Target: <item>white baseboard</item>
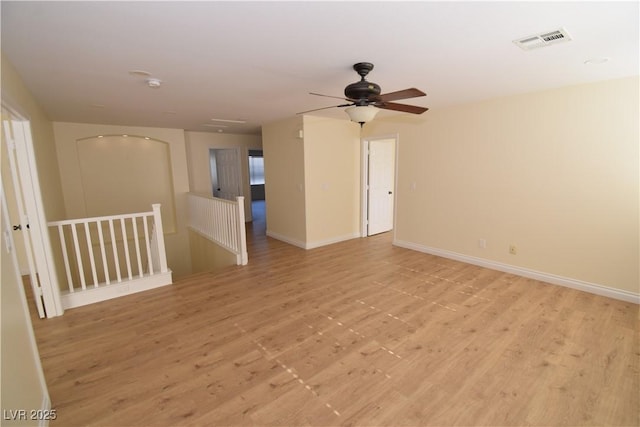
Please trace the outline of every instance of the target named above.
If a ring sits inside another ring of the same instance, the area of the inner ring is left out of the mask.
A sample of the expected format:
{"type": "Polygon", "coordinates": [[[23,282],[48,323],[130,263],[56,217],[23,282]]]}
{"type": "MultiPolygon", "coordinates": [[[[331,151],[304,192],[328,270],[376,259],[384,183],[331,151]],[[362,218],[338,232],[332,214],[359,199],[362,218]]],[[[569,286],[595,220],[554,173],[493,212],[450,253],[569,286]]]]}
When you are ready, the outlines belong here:
{"type": "Polygon", "coordinates": [[[88,288],[85,290],[72,293],[66,292],[61,295],[62,304],[64,309],[68,309],[82,306],[107,300],[152,289],[172,284],[172,273],[170,269],[167,273],[157,273],[151,276],[147,276],[120,283],[105,284],[97,288],[88,288]]]}
{"type": "Polygon", "coordinates": [[[267,230],[266,233],[267,236],[284,242],[303,249],[306,249],[306,243],[302,241],[297,240],[281,234],[267,230]]]}
{"type": "Polygon", "coordinates": [[[360,233],[354,233],[323,240],[316,241],[312,242],[305,242],[290,238],[286,236],[276,233],[267,230],[266,235],[273,238],[307,250],[316,248],[360,237],[360,233]]]}
{"type": "Polygon", "coordinates": [[[434,255],[463,262],[538,280],[552,284],[566,287],[619,300],[640,304],[640,294],[588,282],[524,268],[466,255],[454,252],[422,245],[402,240],[394,239],[393,244],[400,247],[434,255]]]}
{"type": "Polygon", "coordinates": [[[308,242],[306,245],[306,249],[312,249],[333,244],[361,237],[359,233],[353,233],[347,235],[339,236],[329,239],[322,240],[313,242],[308,242]]]}
{"type": "MultiPolygon", "coordinates": [[[[51,403],[50,399],[48,395],[44,395],[43,398],[41,406],[41,413],[46,414],[51,414],[51,403]]],[[[49,424],[49,418],[51,417],[40,417],[39,420],[38,426],[41,427],[47,427],[49,424]]]]}

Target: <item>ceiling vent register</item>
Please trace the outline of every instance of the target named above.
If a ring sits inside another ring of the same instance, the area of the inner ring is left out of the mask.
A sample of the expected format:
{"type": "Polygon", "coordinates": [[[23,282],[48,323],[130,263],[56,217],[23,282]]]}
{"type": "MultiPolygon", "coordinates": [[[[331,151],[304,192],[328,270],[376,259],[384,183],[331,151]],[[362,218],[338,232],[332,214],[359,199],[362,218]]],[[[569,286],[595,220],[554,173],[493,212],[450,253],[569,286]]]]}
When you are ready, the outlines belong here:
{"type": "Polygon", "coordinates": [[[563,28],[560,29],[540,34],[533,35],[515,40],[513,42],[522,49],[526,51],[538,48],[550,46],[555,44],[567,42],[572,40],[571,35],[563,28]]]}

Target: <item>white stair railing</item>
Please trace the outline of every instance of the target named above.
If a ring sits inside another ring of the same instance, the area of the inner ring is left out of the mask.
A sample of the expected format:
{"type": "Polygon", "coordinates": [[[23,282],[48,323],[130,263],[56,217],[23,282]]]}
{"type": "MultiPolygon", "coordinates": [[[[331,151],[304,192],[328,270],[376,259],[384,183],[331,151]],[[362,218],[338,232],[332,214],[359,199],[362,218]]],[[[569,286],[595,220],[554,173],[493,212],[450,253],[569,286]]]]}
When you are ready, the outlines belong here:
{"type": "Polygon", "coordinates": [[[248,264],[248,255],[247,251],[244,208],[244,197],[238,196],[234,201],[189,193],[188,197],[189,217],[189,227],[204,237],[217,244],[236,255],[236,265],[244,265],[248,264]]]}
{"type": "MultiPolygon", "coordinates": [[[[67,295],[78,294],[79,292],[139,281],[146,282],[142,285],[141,290],[152,288],[160,282],[156,278],[151,282],[143,279],[164,275],[162,282],[166,285],[166,277],[170,277],[171,273],[167,265],[162,222],[160,211],[160,204],[154,204],[150,212],[136,213],[48,222],[48,226],[57,231],[57,237],[64,267],[68,290],[67,295]]],[[[111,298],[112,296],[104,298],[92,296],[90,302],[111,298]]],[[[67,304],[67,308],[85,304],[76,302],[67,304]]],[[[124,294],[138,292],[128,289],[118,291],[124,294]]]]}

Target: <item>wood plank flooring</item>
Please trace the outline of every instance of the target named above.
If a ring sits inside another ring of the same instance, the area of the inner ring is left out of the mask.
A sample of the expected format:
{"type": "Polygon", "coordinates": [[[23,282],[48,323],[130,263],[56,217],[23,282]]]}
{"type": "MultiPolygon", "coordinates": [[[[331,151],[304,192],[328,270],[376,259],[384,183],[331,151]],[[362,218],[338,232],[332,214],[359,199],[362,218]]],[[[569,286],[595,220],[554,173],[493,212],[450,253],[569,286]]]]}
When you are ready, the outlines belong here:
{"type": "Polygon", "coordinates": [[[250,265],[187,277],[171,286],[67,311],[61,318],[33,322],[53,405],[59,416],[50,426],[384,426],[639,426],[639,306],[391,246],[390,235],[380,235],[305,251],[250,231],[250,265]]]}

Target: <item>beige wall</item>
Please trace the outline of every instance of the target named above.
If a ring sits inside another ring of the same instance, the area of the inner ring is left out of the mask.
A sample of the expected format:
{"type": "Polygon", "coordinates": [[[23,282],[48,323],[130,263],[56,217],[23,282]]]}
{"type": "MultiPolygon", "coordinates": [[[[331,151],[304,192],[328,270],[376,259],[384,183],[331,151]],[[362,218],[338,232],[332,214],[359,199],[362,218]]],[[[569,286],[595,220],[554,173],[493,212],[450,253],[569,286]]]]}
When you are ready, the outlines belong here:
{"type": "Polygon", "coordinates": [[[345,120],[305,116],[273,123],[263,126],[263,141],[265,164],[267,223],[267,234],[304,248],[312,248],[359,236],[360,178],[360,131],[358,125],[345,120]]]}
{"type": "MultiPolygon", "coordinates": [[[[1,270],[1,333],[1,380],[2,410],[19,409],[48,409],[49,399],[43,377],[21,281],[19,277],[18,267],[11,255],[6,250],[5,236],[3,232],[0,245],[2,249],[1,270]]],[[[64,209],[51,123],[41,108],[35,101],[10,63],[1,55],[1,86],[2,103],[26,118],[30,120],[40,185],[46,194],[42,194],[45,213],[48,220],[58,219],[64,216],[64,209]]],[[[26,422],[14,423],[4,420],[1,425],[37,425],[37,422],[26,422]]],[[[4,230],[6,224],[3,216],[1,229],[4,230]]]]}
{"type": "Polygon", "coordinates": [[[368,136],[399,133],[396,240],[425,248],[432,248],[619,290],[637,295],[639,291],[639,86],[637,77],[576,86],[430,111],[419,117],[405,115],[385,120],[377,120],[364,126],[368,136]],[[517,255],[508,253],[509,244],[517,246],[517,255]],[[478,239],[486,239],[486,249],[479,248],[478,239]]]}
{"type": "MultiPolygon", "coordinates": [[[[40,187],[42,191],[42,200],[47,220],[52,221],[65,218],[65,214],[60,177],[58,171],[58,165],[55,147],[52,124],[42,109],[25,86],[20,77],[9,61],[2,54],[1,63],[1,92],[3,105],[29,121],[31,129],[40,187]]],[[[28,271],[28,265],[21,239],[16,239],[17,251],[20,269],[25,275],[28,271]]],[[[8,166],[7,159],[2,158],[3,169],[8,166]]],[[[17,207],[10,206],[10,212],[17,212],[17,207]]]]}
{"type": "Polygon", "coordinates": [[[304,145],[307,246],[314,247],[359,236],[360,194],[360,128],[358,124],[345,120],[340,120],[310,116],[304,116],[304,145]]]}
{"type": "Polygon", "coordinates": [[[225,249],[221,246],[202,236],[193,230],[189,230],[189,238],[193,273],[208,272],[216,272],[228,267],[237,265],[236,255],[225,249]]]}
{"type": "Polygon", "coordinates": [[[245,219],[248,221],[252,219],[251,213],[250,196],[251,192],[249,179],[248,160],[248,149],[262,149],[262,138],[257,135],[239,135],[218,133],[185,131],[185,136],[187,147],[187,155],[190,191],[197,193],[204,193],[211,196],[212,190],[210,168],[210,149],[236,148],[240,150],[243,186],[243,194],[245,198],[245,219]]]}
{"type": "Polygon", "coordinates": [[[42,198],[47,220],[52,221],[63,219],[65,215],[65,208],[62,196],[62,188],[59,170],[52,124],[45,113],[32,96],[13,67],[3,55],[1,59],[2,101],[22,116],[30,121],[40,186],[42,191],[42,198]]]}
{"type": "Polygon", "coordinates": [[[290,119],[263,125],[262,130],[262,137],[265,167],[265,185],[267,234],[294,244],[298,246],[303,246],[307,240],[306,231],[305,178],[304,140],[299,135],[303,128],[302,117],[297,116],[290,119]]]}
{"type": "MultiPolygon", "coordinates": [[[[49,398],[34,336],[21,280],[17,268],[17,260],[13,261],[12,254],[6,251],[5,236],[2,232],[1,241],[1,279],[2,283],[0,295],[1,307],[0,311],[1,315],[0,323],[1,327],[1,388],[3,419],[2,426],[17,426],[38,425],[38,421],[30,420],[29,413],[33,410],[46,410],[50,408],[49,398]],[[5,412],[20,410],[26,410],[25,419],[12,420],[5,412]]],[[[1,229],[5,231],[6,223],[3,214],[1,229]]]]}
{"type": "Polygon", "coordinates": [[[76,141],[76,150],[80,167],[80,177],[83,193],[82,197],[87,217],[115,215],[126,213],[149,211],[149,207],[155,203],[161,203],[163,228],[166,233],[176,232],[175,204],[171,166],[170,148],[168,143],[151,138],[131,135],[103,135],[76,141]]]}
{"type": "MultiPolygon", "coordinates": [[[[66,123],[55,122],[54,128],[60,172],[64,190],[64,199],[68,218],[79,218],[91,216],[87,209],[83,176],[78,153],[79,141],[101,135],[128,135],[146,137],[168,144],[171,162],[170,169],[175,202],[174,206],[162,206],[162,214],[172,216],[176,222],[174,230],[165,230],[165,241],[168,265],[173,272],[174,279],[190,274],[191,268],[189,241],[186,225],[187,216],[186,195],[189,189],[184,132],[178,129],[155,128],[90,124],[66,123]]],[[[136,207],[121,205],[127,201],[123,199],[113,199],[109,202],[114,203],[114,211],[120,209],[123,213],[138,211],[136,207]]],[[[141,163],[139,173],[143,175],[148,171],[141,163]]],[[[132,184],[137,181],[132,177],[132,184]]],[[[152,210],[150,204],[147,210],[152,210]]]]}

